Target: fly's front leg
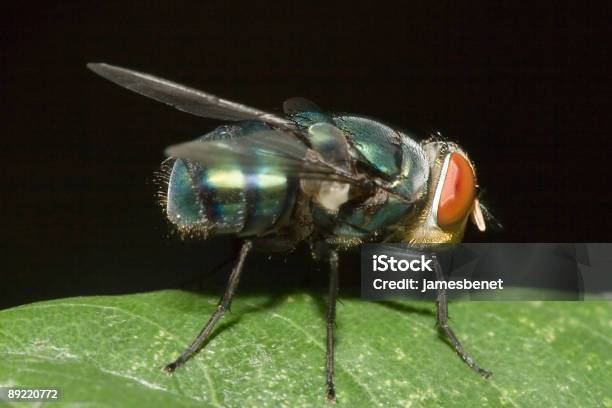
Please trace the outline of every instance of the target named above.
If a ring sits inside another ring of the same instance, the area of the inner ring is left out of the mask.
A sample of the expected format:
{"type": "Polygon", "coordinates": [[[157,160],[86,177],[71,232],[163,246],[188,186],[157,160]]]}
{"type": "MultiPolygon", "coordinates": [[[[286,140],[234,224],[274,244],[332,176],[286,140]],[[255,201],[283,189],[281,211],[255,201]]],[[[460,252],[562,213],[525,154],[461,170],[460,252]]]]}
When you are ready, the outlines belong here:
{"type": "MultiPolygon", "coordinates": [[[[465,350],[451,328],[448,323],[448,302],[445,289],[443,288],[437,290],[437,322],[440,328],[449,340],[457,352],[467,365],[474,370],[484,378],[489,378],[492,374],[491,372],[480,367],[474,360],[465,350]]],[[[436,274],[436,278],[439,282],[445,280],[439,261],[434,257],[434,269],[436,274]]]]}
{"type": "Polygon", "coordinates": [[[183,364],[199,350],[202,345],[206,340],[212,331],[215,325],[229,307],[232,301],[235,291],[237,287],[246,256],[252,247],[252,241],[245,241],[242,246],[238,259],[230,275],[226,290],[217,307],[199,334],[189,347],[173,362],[165,366],[164,371],[171,373],[183,364]]]}
{"type": "Polygon", "coordinates": [[[334,383],[334,333],[336,310],[336,303],[338,291],[338,255],[335,250],[331,250],[329,254],[329,263],[330,269],[329,284],[328,303],[326,319],[327,321],[327,340],[326,363],[326,369],[327,375],[326,379],[327,393],[327,401],[336,402],[336,397],[334,383]]]}

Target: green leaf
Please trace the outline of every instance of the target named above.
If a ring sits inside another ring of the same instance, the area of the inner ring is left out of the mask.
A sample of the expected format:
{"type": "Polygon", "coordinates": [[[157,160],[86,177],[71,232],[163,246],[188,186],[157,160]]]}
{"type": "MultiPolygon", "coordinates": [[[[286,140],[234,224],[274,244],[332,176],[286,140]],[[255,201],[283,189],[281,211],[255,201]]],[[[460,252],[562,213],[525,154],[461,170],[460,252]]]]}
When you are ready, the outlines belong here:
{"type": "MultiPolygon", "coordinates": [[[[0,311],[0,386],[57,387],[61,389],[61,406],[172,406],[181,407],[222,406],[244,407],[259,406],[328,406],[324,394],[325,331],[323,298],[301,293],[268,296],[238,295],[229,314],[222,319],[207,347],[171,376],[162,372],[163,365],[175,358],[194,337],[215,307],[218,298],[178,291],[164,291],[137,295],[71,298],[32,304],[0,311]]],[[[336,382],[339,405],[351,407],[394,406],[611,406],[612,362],[612,302],[458,302],[450,305],[451,323],[469,353],[483,366],[493,371],[493,377],[486,381],[470,370],[436,332],[433,304],[420,302],[375,303],[345,298],[338,306],[336,361],[336,382]]]]}

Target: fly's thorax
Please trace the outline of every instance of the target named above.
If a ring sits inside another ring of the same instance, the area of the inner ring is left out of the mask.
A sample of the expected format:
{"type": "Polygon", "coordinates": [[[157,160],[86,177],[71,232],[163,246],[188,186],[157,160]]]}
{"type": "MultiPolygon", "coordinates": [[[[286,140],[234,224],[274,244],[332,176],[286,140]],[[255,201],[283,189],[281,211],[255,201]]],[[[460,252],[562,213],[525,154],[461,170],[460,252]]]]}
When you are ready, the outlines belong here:
{"type": "Polygon", "coordinates": [[[405,242],[417,245],[424,244],[455,243],[462,239],[469,214],[480,214],[478,202],[476,198],[476,173],[474,165],[465,152],[456,143],[434,140],[423,142],[423,148],[430,166],[430,178],[427,185],[427,192],[414,216],[403,221],[404,227],[396,237],[405,242]]]}
{"type": "Polygon", "coordinates": [[[313,220],[320,230],[326,232],[328,241],[343,246],[348,246],[370,239],[381,239],[388,234],[387,229],[396,226],[397,222],[414,210],[413,202],[419,200],[423,195],[429,175],[429,166],[424,152],[419,143],[399,131],[372,119],[351,115],[338,115],[333,117],[335,125],[316,123],[308,127],[308,135],[313,148],[329,161],[364,180],[377,181],[386,185],[386,189],[378,188],[374,190],[364,191],[358,186],[338,181],[301,180],[301,189],[304,195],[312,198],[313,206],[313,220]],[[342,137],[334,136],[341,131],[342,137]],[[345,140],[344,145],[336,141],[345,140]],[[338,148],[345,146],[343,152],[338,148]]]}

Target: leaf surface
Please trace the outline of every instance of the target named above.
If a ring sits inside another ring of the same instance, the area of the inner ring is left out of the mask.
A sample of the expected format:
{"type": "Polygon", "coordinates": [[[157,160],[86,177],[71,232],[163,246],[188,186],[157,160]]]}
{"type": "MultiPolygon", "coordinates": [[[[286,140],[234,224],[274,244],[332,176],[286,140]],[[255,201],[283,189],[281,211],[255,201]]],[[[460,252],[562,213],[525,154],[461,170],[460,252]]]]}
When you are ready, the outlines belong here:
{"type": "MultiPolygon", "coordinates": [[[[179,291],[163,291],[144,294],[73,298],[42,302],[0,311],[0,386],[60,388],[62,405],[79,407],[142,406],[200,407],[204,406],[259,407],[330,406],[325,401],[325,344],[324,299],[305,293],[274,295],[239,295],[214,332],[208,345],[173,375],[164,374],[161,367],[175,358],[193,339],[216,306],[218,298],[179,291]]],[[[375,303],[343,298],[338,307],[336,358],[336,383],[339,405],[348,407],[399,406],[612,406],[612,302],[458,302],[450,305],[451,324],[465,347],[482,366],[494,372],[492,379],[484,380],[468,368],[435,330],[434,305],[422,302],[375,303]]]]}

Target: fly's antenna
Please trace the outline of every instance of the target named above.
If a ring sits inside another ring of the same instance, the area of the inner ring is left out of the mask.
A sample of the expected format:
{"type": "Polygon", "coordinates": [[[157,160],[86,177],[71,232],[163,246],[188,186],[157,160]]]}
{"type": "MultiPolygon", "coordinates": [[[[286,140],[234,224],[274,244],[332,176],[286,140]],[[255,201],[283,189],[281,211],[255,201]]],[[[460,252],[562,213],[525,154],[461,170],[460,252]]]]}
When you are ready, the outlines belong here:
{"type": "Polygon", "coordinates": [[[500,231],[504,229],[503,224],[496,218],[482,201],[482,197],[485,192],[484,188],[480,187],[478,189],[478,199],[481,211],[485,220],[487,225],[490,226],[492,230],[496,231],[500,231]]]}

